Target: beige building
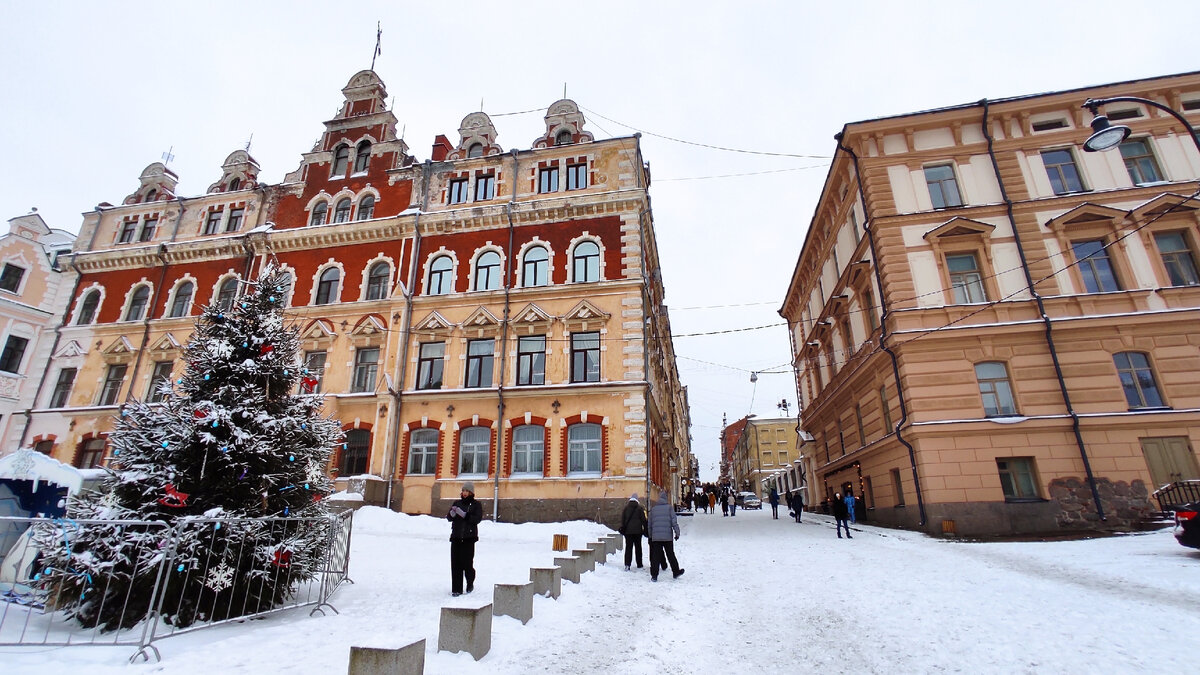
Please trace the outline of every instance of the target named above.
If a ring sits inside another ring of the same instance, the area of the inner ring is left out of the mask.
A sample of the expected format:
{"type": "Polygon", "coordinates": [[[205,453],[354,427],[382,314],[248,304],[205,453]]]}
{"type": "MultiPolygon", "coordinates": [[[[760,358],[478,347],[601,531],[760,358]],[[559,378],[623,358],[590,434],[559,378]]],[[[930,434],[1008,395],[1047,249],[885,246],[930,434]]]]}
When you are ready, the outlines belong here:
{"type": "Polygon", "coordinates": [[[864,498],[870,520],[936,532],[985,533],[1128,528],[1157,506],[1148,497],[1157,485],[1196,477],[1200,429],[1200,247],[1199,152],[1182,124],[1153,105],[1120,101],[1103,107],[1111,119],[1133,129],[1118,151],[1084,153],[1092,114],[1080,106],[1089,98],[1132,96],[1153,100],[1200,123],[1200,72],[1082,89],[981,102],[845,125],[781,311],[790,324],[804,430],[814,437],[802,449],[808,472],[810,505],[849,487],[864,498]]]}
{"type": "Polygon", "coordinates": [[[773,483],[779,483],[776,476],[790,468],[799,455],[798,448],[797,420],[793,418],[772,418],[768,419],[750,418],[738,436],[733,452],[732,467],[732,477],[737,490],[752,492],[765,500],[773,483]]]}
{"type": "Polygon", "coordinates": [[[373,71],[361,71],[342,89],[343,103],[312,150],[278,186],[258,183],[258,163],[243,150],[230,154],[204,196],[176,196],[177,177],[161,163],[148,166],[121,205],[103,204],[85,215],[73,268],[82,274],[52,370],[77,369],[76,384],[66,395],[71,432],[56,445],[57,456],[80,467],[107,461],[106,437],[124,400],[155,397],[154,384],[182,372],[181,354],[201,305],[231,303],[269,258],[277,261],[294,275],[289,314],[301,333],[309,391],[325,395],[325,412],[341,420],[347,441],[329,468],[340,486],[364,490],[367,500],[410,513],[444,513],[463,481],[473,481],[487,513],[505,520],[616,519],[629,494],[676,490],[689,465],[687,394],[678,379],[648,193],[650,175],[636,136],[595,141],[574,101],[553,102],[545,114],[545,133],[520,150],[500,147],[498,130],[484,112],[463,118],[456,143],[437,135],[428,160],[418,161],[398,135],[383,83],[373,71]]]}

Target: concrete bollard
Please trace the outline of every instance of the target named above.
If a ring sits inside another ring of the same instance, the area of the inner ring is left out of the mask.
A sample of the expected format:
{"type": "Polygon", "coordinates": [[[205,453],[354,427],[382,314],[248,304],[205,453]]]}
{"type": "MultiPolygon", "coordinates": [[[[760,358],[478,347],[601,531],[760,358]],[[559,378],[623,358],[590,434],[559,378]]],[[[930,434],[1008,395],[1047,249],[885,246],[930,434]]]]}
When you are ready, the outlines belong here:
{"type": "Polygon", "coordinates": [[[597,563],[602,564],[606,564],[608,551],[607,550],[607,544],[602,541],[597,542],[588,543],[587,548],[593,551],[593,556],[597,563]]]}
{"type": "Polygon", "coordinates": [[[550,568],[531,568],[530,573],[530,579],[534,586],[534,593],[540,595],[557,599],[561,593],[561,583],[563,576],[563,571],[561,567],[552,567],[550,568]]]}
{"type": "Polygon", "coordinates": [[[607,554],[614,554],[618,549],[618,540],[624,538],[620,535],[614,535],[610,534],[603,537],[602,540],[606,545],[606,550],[607,554]]]}
{"type": "Polygon", "coordinates": [[[624,536],[620,534],[613,534],[609,537],[612,537],[615,543],[615,551],[623,550],[624,546],[624,536]]]}
{"type": "Polygon", "coordinates": [[[425,653],[425,640],[423,639],[398,649],[351,646],[348,675],[422,675],[424,671],[425,653]]]}
{"type": "Polygon", "coordinates": [[[477,662],[491,650],[492,605],[488,604],[478,608],[462,607],[442,607],[437,650],[453,652],[468,651],[477,662]]]}
{"type": "Polygon", "coordinates": [[[533,616],[533,603],[534,587],[533,582],[522,584],[494,584],[493,614],[510,616],[519,620],[525,625],[533,616]]]}
{"type": "Polygon", "coordinates": [[[580,559],[581,563],[580,572],[587,572],[594,571],[595,567],[595,559],[594,552],[590,549],[574,549],[572,552],[573,555],[580,559]]]}
{"type": "Polygon", "coordinates": [[[579,559],[574,557],[554,557],[554,564],[561,570],[561,578],[576,583],[580,583],[581,565],[579,559]]]}

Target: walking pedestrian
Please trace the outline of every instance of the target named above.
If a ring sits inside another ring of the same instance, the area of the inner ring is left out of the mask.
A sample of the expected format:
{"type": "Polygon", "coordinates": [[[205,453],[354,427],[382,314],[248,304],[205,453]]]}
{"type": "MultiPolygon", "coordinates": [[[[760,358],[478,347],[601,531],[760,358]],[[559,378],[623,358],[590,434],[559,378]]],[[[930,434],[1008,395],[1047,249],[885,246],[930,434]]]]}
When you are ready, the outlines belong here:
{"type": "Polygon", "coordinates": [[[696,495],[696,505],[699,510],[703,513],[708,513],[708,493],[702,492],[696,495]]]}
{"type": "Polygon", "coordinates": [[[737,501],[737,493],[731,491],[729,495],[729,504],[730,516],[732,517],[736,515],[737,501]]]}
{"type": "Polygon", "coordinates": [[[847,509],[850,523],[856,523],[856,500],[852,490],[848,490],[843,498],[847,509]]]}
{"type": "Polygon", "coordinates": [[[460,596],[464,591],[463,583],[465,578],[465,593],[473,592],[476,573],[473,563],[475,544],[478,540],[478,525],[483,518],[482,505],[475,500],[473,483],[467,482],[461,486],[460,499],[456,500],[450,508],[447,518],[451,523],[452,529],[450,538],[451,548],[452,596],[460,596]]]}
{"type": "Polygon", "coordinates": [[[791,498],[792,514],[796,523],[801,523],[804,504],[802,491],[798,490],[791,494],[791,498]]]}
{"type": "Polygon", "coordinates": [[[666,569],[668,562],[672,570],[674,579],[680,576],[686,571],[678,565],[672,542],[679,540],[680,530],[677,517],[664,492],[651,508],[648,521],[650,545],[650,564],[652,581],[657,581],[659,571],[666,569]]]}
{"type": "Polygon", "coordinates": [[[730,494],[728,491],[724,491],[721,497],[721,504],[723,513],[723,517],[729,517],[729,512],[730,494]]]}
{"type": "Polygon", "coordinates": [[[776,488],[772,487],[769,494],[769,501],[772,509],[773,519],[778,519],[779,498],[779,494],[776,488]]]}
{"type": "Polygon", "coordinates": [[[631,496],[624,509],[619,532],[624,536],[625,544],[625,569],[630,571],[635,552],[636,554],[636,564],[639,569],[643,569],[643,554],[641,541],[646,532],[647,517],[638,500],[638,495],[635,491],[631,496]]]}
{"type": "Polygon", "coordinates": [[[841,529],[844,527],[846,531],[846,538],[851,538],[848,517],[847,504],[840,494],[836,494],[831,506],[836,523],[838,538],[842,538],[841,529]]]}

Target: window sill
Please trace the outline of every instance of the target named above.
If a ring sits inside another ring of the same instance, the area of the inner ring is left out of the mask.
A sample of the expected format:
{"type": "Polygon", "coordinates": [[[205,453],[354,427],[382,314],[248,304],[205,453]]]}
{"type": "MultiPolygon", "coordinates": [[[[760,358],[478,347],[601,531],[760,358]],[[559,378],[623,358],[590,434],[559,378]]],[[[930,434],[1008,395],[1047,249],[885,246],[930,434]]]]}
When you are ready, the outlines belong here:
{"type": "Polygon", "coordinates": [[[1174,409],[1169,406],[1146,406],[1144,407],[1134,407],[1128,408],[1128,412],[1146,412],[1167,411],[1171,411],[1174,409]]]}
{"type": "Polygon", "coordinates": [[[1009,497],[1005,496],[1005,503],[1013,504],[1030,503],[1048,503],[1050,500],[1039,497],[1009,497]]]}
{"type": "Polygon", "coordinates": [[[568,473],[564,478],[571,479],[598,479],[603,477],[602,472],[577,472],[575,473],[568,473]]]}

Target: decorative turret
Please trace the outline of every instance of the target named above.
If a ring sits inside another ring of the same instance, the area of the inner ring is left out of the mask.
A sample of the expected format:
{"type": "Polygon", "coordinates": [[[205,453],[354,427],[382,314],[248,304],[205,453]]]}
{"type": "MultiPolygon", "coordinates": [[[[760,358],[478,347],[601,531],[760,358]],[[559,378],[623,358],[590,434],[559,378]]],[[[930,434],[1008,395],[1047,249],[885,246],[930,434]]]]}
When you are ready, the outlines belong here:
{"type": "Polygon", "coordinates": [[[562,99],[550,105],[544,118],[546,126],[546,131],[545,135],[536,139],[531,146],[535,149],[593,141],[594,137],[591,133],[583,130],[585,119],[578,106],[575,102],[569,99],[562,99]]]}
{"type": "Polygon", "coordinates": [[[257,184],[257,177],[261,167],[245,150],[236,150],[227,157],[222,166],[222,174],[221,179],[208,187],[208,194],[255,188],[257,184]]]}
{"type": "Polygon", "coordinates": [[[123,204],[132,204],[159,201],[165,201],[175,198],[175,189],[179,180],[178,176],[161,162],[156,162],[147,166],[139,176],[140,186],[136,191],[125,198],[123,204]]]}
{"type": "Polygon", "coordinates": [[[495,142],[498,132],[487,114],[482,112],[474,112],[463,118],[459,130],[461,140],[456,149],[448,155],[447,159],[453,160],[477,157],[482,157],[501,154],[504,149],[495,142]]]}

